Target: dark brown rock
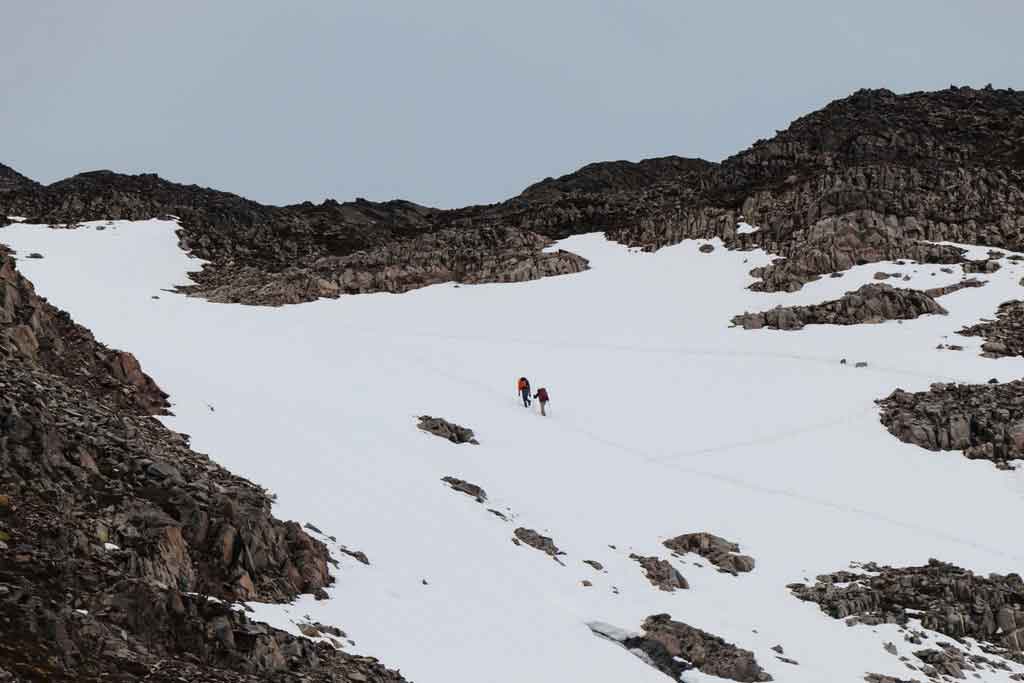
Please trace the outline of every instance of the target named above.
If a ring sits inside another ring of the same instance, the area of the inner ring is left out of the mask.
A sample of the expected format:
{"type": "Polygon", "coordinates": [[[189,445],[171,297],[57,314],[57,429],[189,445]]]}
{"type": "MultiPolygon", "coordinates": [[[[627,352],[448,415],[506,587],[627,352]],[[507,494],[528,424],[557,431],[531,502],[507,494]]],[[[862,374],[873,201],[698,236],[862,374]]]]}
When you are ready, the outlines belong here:
{"type": "Polygon", "coordinates": [[[528,545],[545,553],[560,563],[557,556],[566,555],[555,544],[552,538],[542,535],[531,529],[520,527],[514,530],[514,538],[528,545]]]}
{"type": "Polygon", "coordinates": [[[450,488],[475,498],[477,502],[484,503],[487,497],[485,491],[480,487],[467,481],[456,478],[450,476],[442,477],[442,481],[448,484],[450,488]]]}
{"type": "Polygon", "coordinates": [[[959,335],[981,337],[986,340],[982,347],[982,355],[994,358],[1012,356],[1024,356],[1024,301],[1014,300],[1005,302],[998,307],[997,314],[997,319],[993,321],[984,321],[960,330],[959,335]]]}
{"type": "Polygon", "coordinates": [[[663,591],[672,592],[676,590],[684,590],[689,589],[688,581],[667,561],[653,556],[642,556],[635,554],[630,554],[630,558],[639,563],[644,570],[647,578],[651,584],[663,591]]]}
{"type": "Polygon", "coordinates": [[[902,441],[915,444],[930,450],[962,450],[967,458],[990,460],[1005,468],[1009,461],[1024,458],[1024,379],[1001,384],[966,385],[935,383],[928,391],[911,393],[898,389],[884,399],[879,400],[881,421],[891,433],[902,441]]]}
{"type": "Polygon", "coordinates": [[[773,328],[783,330],[798,330],[809,324],[849,325],[880,322],[897,319],[911,319],[928,314],[944,315],[948,312],[926,293],[917,290],[896,288],[883,284],[867,284],[855,291],[846,293],[842,298],[808,306],[780,307],[759,313],[747,313],[733,317],[732,323],[747,329],[773,328]]]}
{"type": "Polygon", "coordinates": [[[883,567],[864,565],[871,573],[864,574],[845,571],[819,576],[813,585],[793,584],[788,587],[800,599],[817,603],[826,614],[838,619],[845,619],[867,624],[892,623],[906,625],[911,617],[920,620],[923,627],[957,639],[972,638],[987,644],[1004,656],[1024,663],[1024,583],[1018,574],[979,576],[953,565],[931,560],[927,565],[919,567],[883,567]]]}
{"type": "Polygon", "coordinates": [[[693,552],[707,559],[721,571],[735,575],[739,573],[753,571],[755,564],[754,558],[739,554],[740,549],[739,545],[718,536],[705,532],[680,535],[662,542],[664,546],[675,553],[683,554],[693,552]]]}
{"type": "Polygon", "coordinates": [[[437,418],[425,415],[419,418],[418,427],[422,430],[446,439],[456,444],[467,443],[478,445],[479,443],[475,438],[472,430],[450,422],[441,418],[437,418]]]}

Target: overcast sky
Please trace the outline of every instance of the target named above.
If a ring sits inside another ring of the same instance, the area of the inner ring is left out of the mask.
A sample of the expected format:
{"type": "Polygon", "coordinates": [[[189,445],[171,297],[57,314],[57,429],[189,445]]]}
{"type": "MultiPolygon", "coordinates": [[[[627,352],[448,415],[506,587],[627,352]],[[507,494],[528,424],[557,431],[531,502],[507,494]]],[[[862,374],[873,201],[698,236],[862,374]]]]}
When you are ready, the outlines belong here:
{"type": "Polygon", "coordinates": [[[400,197],[439,207],[499,201],[543,177],[565,173],[591,161],[681,154],[719,160],[786,126],[792,119],[862,87],[885,87],[898,91],[945,88],[949,84],[1024,88],[1024,1],[940,0],[777,1],[595,0],[237,1],[177,0],[173,2],[4,0],[0,16],[0,161],[44,183],[94,168],[157,173],[169,179],[217,187],[270,203],[400,197]]]}

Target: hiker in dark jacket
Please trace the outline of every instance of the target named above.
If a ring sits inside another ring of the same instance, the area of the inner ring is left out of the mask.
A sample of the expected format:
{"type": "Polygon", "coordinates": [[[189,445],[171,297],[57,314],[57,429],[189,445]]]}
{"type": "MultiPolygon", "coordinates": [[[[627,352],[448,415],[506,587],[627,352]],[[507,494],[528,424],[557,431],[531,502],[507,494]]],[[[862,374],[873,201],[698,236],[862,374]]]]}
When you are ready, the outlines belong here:
{"type": "Polygon", "coordinates": [[[523,377],[520,377],[517,384],[517,389],[521,396],[523,401],[524,407],[530,407],[530,384],[527,378],[523,377]]]}
{"type": "Polygon", "coordinates": [[[540,408],[542,416],[546,416],[545,407],[549,400],[549,396],[545,387],[540,387],[534,397],[540,401],[540,408]]]}

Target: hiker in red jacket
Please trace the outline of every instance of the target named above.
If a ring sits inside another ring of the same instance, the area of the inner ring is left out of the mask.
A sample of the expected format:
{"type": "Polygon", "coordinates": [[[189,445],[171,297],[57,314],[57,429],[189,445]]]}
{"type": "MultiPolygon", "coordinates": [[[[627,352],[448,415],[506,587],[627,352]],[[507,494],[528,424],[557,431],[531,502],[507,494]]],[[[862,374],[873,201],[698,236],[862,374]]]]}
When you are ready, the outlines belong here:
{"type": "Polygon", "coordinates": [[[520,377],[517,383],[517,390],[522,398],[524,407],[530,407],[530,384],[527,378],[523,377],[520,377]]]}
{"type": "Polygon", "coordinates": [[[542,416],[546,416],[545,408],[547,403],[549,400],[549,395],[545,387],[540,387],[534,396],[540,403],[540,408],[542,416]]]}

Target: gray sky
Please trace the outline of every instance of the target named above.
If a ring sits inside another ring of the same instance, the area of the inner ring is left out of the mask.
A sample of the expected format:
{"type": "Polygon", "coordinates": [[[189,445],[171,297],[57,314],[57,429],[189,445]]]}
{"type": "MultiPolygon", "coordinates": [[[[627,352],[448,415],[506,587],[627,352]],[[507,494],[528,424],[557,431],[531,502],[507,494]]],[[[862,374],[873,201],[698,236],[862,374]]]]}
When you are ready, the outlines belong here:
{"type": "Polygon", "coordinates": [[[400,197],[441,207],[502,200],[544,176],[562,174],[590,161],[682,154],[719,160],[786,126],[794,118],[864,86],[906,91],[964,85],[1024,88],[1024,2],[1013,0],[758,1],[608,0],[255,1],[4,0],[0,60],[0,161],[44,183],[97,167],[127,172],[151,171],[173,180],[212,186],[270,203],[362,197],[379,200],[400,197]]]}

